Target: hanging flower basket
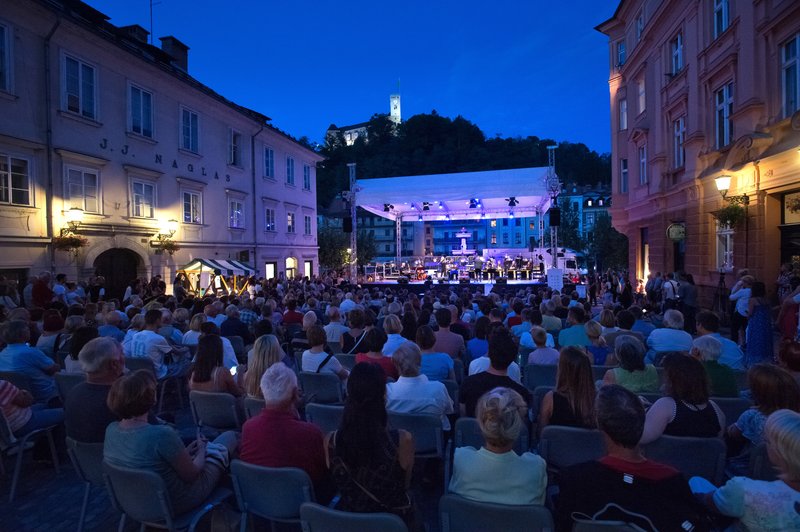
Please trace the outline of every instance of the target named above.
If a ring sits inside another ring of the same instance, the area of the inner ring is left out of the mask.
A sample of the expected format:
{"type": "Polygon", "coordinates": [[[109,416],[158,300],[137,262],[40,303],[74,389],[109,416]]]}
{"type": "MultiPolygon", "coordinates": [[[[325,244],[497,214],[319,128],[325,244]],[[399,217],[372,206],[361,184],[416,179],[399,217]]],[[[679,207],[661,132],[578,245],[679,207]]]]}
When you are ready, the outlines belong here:
{"type": "Polygon", "coordinates": [[[172,255],[181,248],[178,243],[172,240],[167,240],[162,242],[160,246],[160,250],[162,253],[165,251],[171,255],[172,255]]]}
{"type": "Polygon", "coordinates": [[[88,241],[86,238],[75,235],[68,235],[64,236],[60,236],[52,238],[52,243],[55,249],[63,251],[76,253],[82,248],[88,245],[88,241]]]}
{"type": "Polygon", "coordinates": [[[721,227],[722,226],[728,226],[732,228],[735,227],[745,220],[746,216],[745,209],[739,205],[734,204],[730,204],[715,212],[714,215],[717,219],[721,227]]]}

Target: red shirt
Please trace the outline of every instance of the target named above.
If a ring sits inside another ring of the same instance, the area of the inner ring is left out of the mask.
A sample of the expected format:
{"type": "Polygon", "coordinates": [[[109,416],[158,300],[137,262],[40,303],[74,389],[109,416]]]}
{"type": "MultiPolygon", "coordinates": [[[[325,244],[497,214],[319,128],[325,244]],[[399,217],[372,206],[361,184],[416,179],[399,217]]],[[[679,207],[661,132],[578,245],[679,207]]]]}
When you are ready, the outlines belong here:
{"type": "Polygon", "coordinates": [[[283,315],[283,322],[285,325],[294,324],[302,324],[304,315],[297,311],[290,310],[286,310],[283,315]]]}
{"type": "Polygon", "coordinates": [[[246,462],[265,467],[295,467],[305,470],[311,479],[316,491],[322,490],[327,480],[327,470],[324,453],[324,440],[322,432],[316,425],[299,420],[292,413],[265,408],[260,414],[250,419],[243,425],[240,449],[240,459],[246,462]]]}
{"type": "Polygon", "coordinates": [[[377,365],[377,366],[381,367],[384,373],[388,377],[390,377],[396,381],[399,375],[396,367],[393,362],[391,357],[385,356],[380,359],[372,358],[365,353],[356,354],[356,363],[364,362],[377,365]]]}
{"type": "Polygon", "coordinates": [[[667,465],[648,460],[641,462],[630,462],[617,458],[609,456],[605,456],[599,460],[600,463],[612,469],[622,473],[627,473],[637,477],[643,478],[648,480],[657,481],[672,477],[679,474],[679,471],[667,465]]]}

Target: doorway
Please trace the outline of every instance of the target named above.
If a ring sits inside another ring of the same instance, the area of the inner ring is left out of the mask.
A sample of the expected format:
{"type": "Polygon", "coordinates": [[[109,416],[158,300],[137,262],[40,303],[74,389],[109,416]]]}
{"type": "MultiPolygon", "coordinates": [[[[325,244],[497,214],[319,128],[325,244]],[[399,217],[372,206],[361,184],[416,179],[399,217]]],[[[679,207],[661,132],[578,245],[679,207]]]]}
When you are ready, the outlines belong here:
{"type": "Polygon", "coordinates": [[[121,299],[124,295],[127,286],[137,277],[139,266],[141,261],[139,255],[129,249],[121,248],[113,248],[102,253],[96,258],[93,265],[97,274],[105,278],[106,299],[115,298],[121,299]]]}
{"type": "Polygon", "coordinates": [[[298,262],[296,258],[292,257],[288,257],[285,261],[285,272],[286,278],[290,280],[294,279],[298,272],[298,262]]]}

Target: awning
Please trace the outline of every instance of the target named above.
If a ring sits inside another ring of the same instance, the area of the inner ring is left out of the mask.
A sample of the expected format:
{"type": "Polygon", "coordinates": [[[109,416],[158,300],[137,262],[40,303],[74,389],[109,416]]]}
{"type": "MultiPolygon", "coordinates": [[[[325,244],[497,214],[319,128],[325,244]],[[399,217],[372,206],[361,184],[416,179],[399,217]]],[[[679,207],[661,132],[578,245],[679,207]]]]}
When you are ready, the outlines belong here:
{"type": "Polygon", "coordinates": [[[256,270],[243,262],[228,259],[224,260],[220,259],[195,259],[178,270],[180,271],[193,272],[204,272],[213,273],[226,276],[249,276],[256,275],[256,270]]]}
{"type": "Polygon", "coordinates": [[[547,185],[548,167],[535,167],[516,169],[367,179],[357,180],[356,204],[374,214],[393,220],[400,215],[404,221],[458,220],[505,217],[511,215],[519,217],[530,217],[543,214],[550,208],[550,196],[547,185]]]}

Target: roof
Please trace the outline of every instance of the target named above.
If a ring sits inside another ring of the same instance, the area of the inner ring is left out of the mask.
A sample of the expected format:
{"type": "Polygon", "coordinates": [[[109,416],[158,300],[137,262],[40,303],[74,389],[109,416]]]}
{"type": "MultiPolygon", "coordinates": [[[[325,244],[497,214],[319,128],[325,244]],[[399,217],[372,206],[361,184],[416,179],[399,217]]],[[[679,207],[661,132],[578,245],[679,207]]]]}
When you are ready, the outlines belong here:
{"type": "Polygon", "coordinates": [[[398,214],[407,220],[445,220],[448,215],[451,220],[479,219],[483,216],[487,218],[505,217],[512,214],[519,217],[532,216],[548,211],[551,201],[547,186],[548,167],[529,168],[368,179],[357,180],[356,205],[379,216],[394,220],[398,214]],[[424,209],[427,201],[428,209],[424,209]]]}
{"type": "Polygon", "coordinates": [[[199,258],[192,261],[178,270],[190,272],[205,272],[228,276],[236,275],[237,276],[249,276],[256,275],[257,271],[247,264],[243,262],[227,259],[203,259],[199,258]]]}

